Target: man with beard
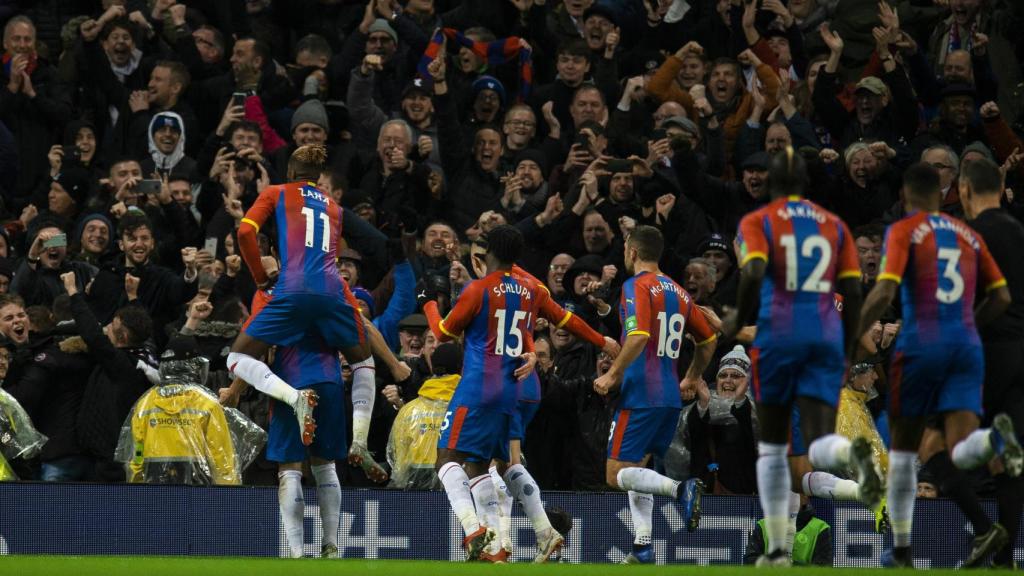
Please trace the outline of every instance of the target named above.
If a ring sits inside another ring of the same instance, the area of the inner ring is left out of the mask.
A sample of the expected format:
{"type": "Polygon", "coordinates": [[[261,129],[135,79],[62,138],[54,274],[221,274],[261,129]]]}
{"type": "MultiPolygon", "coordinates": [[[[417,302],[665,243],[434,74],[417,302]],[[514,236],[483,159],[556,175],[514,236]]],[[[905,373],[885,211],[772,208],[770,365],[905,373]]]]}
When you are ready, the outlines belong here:
{"type": "Polygon", "coordinates": [[[712,233],[703,240],[697,250],[697,255],[713,265],[715,272],[715,279],[714,298],[719,305],[731,307],[735,305],[738,280],[735,251],[725,236],[718,233],[712,233]]]}
{"type": "Polygon", "coordinates": [[[193,109],[200,111],[200,125],[202,133],[210,133],[217,126],[219,113],[227,108],[233,93],[242,92],[258,95],[265,111],[269,114],[283,108],[298,96],[298,92],[287,77],[276,73],[274,62],[271,56],[270,49],[263,41],[250,37],[242,37],[235,41],[231,58],[231,72],[212,78],[196,86],[193,92],[193,109]]]}
{"type": "Polygon", "coordinates": [[[339,80],[331,85],[333,98],[342,99],[347,93],[350,80],[350,71],[360,67],[360,63],[369,55],[379,58],[380,69],[376,70],[373,80],[373,99],[382,110],[390,111],[399,109],[399,99],[404,83],[414,75],[406,56],[408,51],[404,43],[400,43],[399,35],[388,20],[378,17],[374,12],[375,2],[369,2],[362,20],[347,38],[338,58],[333,62],[330,77],[339,80]]]}
{"type": "Polygon", "coordinates": [[[474,224],[480,214],[488,210],[500,211],[502,194],[498,174],[498,170],[503,150],[501,134],[497,128],[482,124],[476,129],[472,145],[472,156],[466,148],[453,98],[449,92],[446,82],[446,65],[443,53],[428,65],[428,70],[434,81],[434,92],[436,100],[442,164],[448,183],[449,202],[453,209],[451,217],[456,230],[466,230],[474,224]]]}
{"type": "MultiPolygon", "coordinates": [[[[152,116],[149,123],[148,149],[150,156],[140,164],[144,174],[151,175],[155,172],[167,177],[172,171],[182,174],[193,174],[196,164],[194,159],[186,155],[187,131],[183,118],[174,112],[164,111],[152,116]]],[[[192,133],[194,141],[197,135],[192,133]]]]}
{"type": "MultiPolygon", "coordinates": [[[[912,145],[914,151],[931,146],[946,145],[959,155],[969,143],[976,141],[988,142],[985,130],[974,121],[977,110],[976,101],[977,94],[974,87],[968,84],[956,83],[947,86],[940,92],[939,113],[938,118],[933,120],[928,130],[916,138],[912,145]]],[[[949,184],[944,182],[944,190],[949,184]]],[[[949,203],[948,197],[943,204],[949,203]]],[[[952,203],[956,203],[955,198],[952,203]]]]}
{"type": "Polygon", "coordinates": [[[109,262],[97,273],[87,297],[92,311],[101,322],[108,322],[117,310],[129,302],[129,295],[126,290],[126,274],[138,278],[138,301],[152,316],[156,334],[163,340],[163,325],[178,317],[181,305],[196,295],[198,271],[197,250],[193,248],[182,249],[181,257],[185,270],[184,277],[167,268],[153,263],[152,258],[156,248],[152,224],[146,216],[132,213],[123,217],[118,224],[118,243],[123,260],[109,262]]]}
{"type": "Polygon", "coordinates": [[[440,165],[440,156],[437,141],[437,128],[434,122],[434,105],[429,92],[419,77],[407,83],[401,94],[399,114],[393,114],[374,99],[374,84],[377,74],[383,71],[383,61],[379,55],[369,54],[364,57],[362,64],[352,70],[346,101],[353,121],[353,140],[359,150],[369,149],[372,141],[376,138],[382,125],[391,117],[405,120],[412,130],[413,157],[420,161],[429,161],[440,165]]]}
{"type": "MultiPolygon", "coordinates": [[[[450,269],[450,254],[454,259],[460,252],[460,245],[458,236],[454,228],[445,221],[435,220],[424,226],[418,254],[410,260],[416,277],[422,280],[423,284],[438,293],[442,304],[447,304],[450,287],[449,277],[450,269]]],[[[372,292],[376,308],[374,316],[384,313],[395,291],[394,271],[392,269],[372,292]]]]}
{"type": "MultiPolygon", "coordinates": [[[[547,133],[557,127],[561,128],[563,138],[574,133],[572,121],[576,120],[571,111],[577,92],[584,87],[589,87],[601,93],[593,84],[586,84],[591,72],[590,49],[581,37],[562,42],[555,55],[555,62],[557,73],[556,79],[553,83],[537,87],[530,99],[530,103],[538,117],[547,103],[551,102],[550,113],[544,112],[544,119],[547,126],[541,133],[547,133]]],[[[618,83],[607,93],[617,93],[618,83]]],[[[597,116],[586,119],[597,119],[597,116]]]]}

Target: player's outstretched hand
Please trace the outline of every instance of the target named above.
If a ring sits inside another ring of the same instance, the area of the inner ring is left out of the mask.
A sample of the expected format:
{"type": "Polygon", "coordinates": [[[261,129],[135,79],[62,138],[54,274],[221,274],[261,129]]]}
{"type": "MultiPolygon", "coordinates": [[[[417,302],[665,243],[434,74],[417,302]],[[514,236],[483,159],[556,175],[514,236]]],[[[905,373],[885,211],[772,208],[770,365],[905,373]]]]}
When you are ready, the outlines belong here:
{"type": "Polygon", "coordinates": [[[513,372],[518,381],[524,381],[529,375],[533,373],[537,362],[536,354],[530,352],[526,352],[518,357],[525,362],[513,372]]]}
{"type": "Polygon", "coordinates": [[[621,347],[617,341],[605,335],[604,339],[605,343],[602,349],[602,351],[613,359],[617,357],[621,350],[621,347]]]}

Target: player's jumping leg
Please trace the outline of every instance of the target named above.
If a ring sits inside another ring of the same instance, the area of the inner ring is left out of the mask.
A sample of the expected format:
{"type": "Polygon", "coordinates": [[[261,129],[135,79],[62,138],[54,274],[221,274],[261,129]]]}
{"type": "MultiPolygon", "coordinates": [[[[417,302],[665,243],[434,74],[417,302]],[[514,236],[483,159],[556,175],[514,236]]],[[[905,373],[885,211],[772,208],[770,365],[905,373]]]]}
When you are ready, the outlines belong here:
{"type": "Polygon", "coordinates": [[[352,466],[360,466],[371,480],[380,483],[387,481],[388,474],[381,465],[374,460],[368,448],[368,435],[376,392],[375,375],[375,362],[372,355],[363,360],[352,364],[353,439],[349,450],[348,461],[352,466]]]}
{"type": "Polygon", "coordinates": [[[279,465],[279,504],[282,522],[284,526],[291,558],[303,558],[304,530],[304,500],[301,482],[302,477],[301,462],[294,463],[283,463],[279,465]]]}
{"type": "Polygon", "coordinates": [[[469,480],[469,485],[479,520],[496,535],[484,549],[481,559],[494,563],[504,563],[506,558],[501,547],[500,539],[494,530],[500,527],[500,521],[498,507],[498,495],[493,481],[489,472],[485,471],[483,473],[476,475],[469,480]]]}
{"type": "Polygon", "coordinates": [[[499,528],[499,536],[496,540],[504,557],[508,558],[512,551],[511,528],[511,521],[514,498],[503,476],[502,471],[507,471],[507,465],[499,461],[492,461],[492,464],[488,470],[495,488],[498,498],[499,528]]]}
{"type": "MultiPolygon", "coordinates": [[[[564,543],[564,539],[560,533],[553,528],[544,507],[539,486],[527,469],[521,464],[521,441],[513,438],[510,442],[510,460],[512,465],[506,467],[503,462],[497,462],[497,469],[507,468],[502,475],[504,482],[512,496],[522,504],[523,508],[535,531],[538,549],[534,562],[539,563],[547,562],[551,556],[559,551],[564,543]]],[[[507,508],[510,516],[512,502],[510,501],[507,508]]]]}
{"type": "Polygon", "coordinates": [[[297,390],[286,383],[272,372],[266,364],[258,359],[264,355],[269,348],[268,344],[249,336],[244,332],[240,332],[237,337],[227,358],[229,372],[241,378],[258,390],[271,397],[286,403],[294,409],[302,434],[303,444],[308,445],[312,442],[315,429],[313,410],[317,403],[317,393],[311,389],[297,390]]]}
{"type": "Polygon", "coordinates": [[[323,530],[323,539],[321,551],[321,558],[338,558],[338,543],[337,539],[340,515],[341,493],[335,462],[331,460],[326,461],[313,457],[311,464],[311,469],[317,485],[317,498],[323,530]]]}
{"type": "MultiPolygon", "coordinates": [[[[495,532],[481,525],[474,503],[474,496],[470,488],[470,478],[462,463],[465,459],[457,452],[445,449],[438,449],[438,475],[454,512],[462,525],[466,536],[462,541],[467,553],[467,560],[478,560],[486,547],[495,537],[495,532]]],[[[473,468],[474,480],[478,475],[480,466],[475,466],[471,463],[466,463],[467,468],[473,468]]]]}
{"type": "Polygon", "coordinates": [[[858,437],[852,442],[843,436],[834,433],[836,411],[834,407],[819,400],[807,397],[800,397],[798,402],[802,416],[801,423],[805,428],[805,437],[816,438],[808,448],[809,461],[815,469],[832,471],[853,468],[856,472],[860,492],[857,499],[873,510],[880,509],[884,489],[880,471],[874,459],[870,443],[865,437],[858,437]],[[815,432],[807,427],[818,427],[815,432]]]}

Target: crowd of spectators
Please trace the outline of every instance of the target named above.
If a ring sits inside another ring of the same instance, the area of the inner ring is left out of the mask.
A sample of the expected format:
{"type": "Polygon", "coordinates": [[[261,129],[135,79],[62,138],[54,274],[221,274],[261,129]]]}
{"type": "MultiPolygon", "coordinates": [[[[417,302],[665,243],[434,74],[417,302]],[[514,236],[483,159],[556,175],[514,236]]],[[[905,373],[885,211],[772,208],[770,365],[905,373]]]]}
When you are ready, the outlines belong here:
{"type": "MultiPolygon", "coordinates": [[[[11,354],[0,354],[3,388],[20,401],[49,441],[37,460],[12,462],[22,479],[124,481],[124,471],[113,459],[118,432],[133,403],[152,385],[157,356],[174,333],[192,334],[210,361],[212,391],[230,384],[224,361],[256,289],[236,250],[234,230],[262,188],[284,181],[288,156],[298,145],[325,144],[330,164],[317,184],[345,209],[346,248],[338,264],[371,317],[384,314],[394,298],[412,298],[394,266],[408,259],[419,289],[451,296],[478,274],[469,255],[489,229],[505,222],[521,229],[529,245],[521,266],[545,282],[559,302],[603,333],[618,337],[623,237],[636,224],[656,225],[667,239],[662,269],[687,289],[714,323],[735,302],[738,272],[733,240],[739,218],[766,203],[769,156],[791,146],[809,162],[809,198],[836,212],[854,230],[866,288],[875,282],[885,224],[901,216],[901,169],[921,159],[941,172],[945,211],[962,217],[955,179],[962,164],[983,156],[1001,164],[1012,189],[1024,174],[1023,2],[1009,0],[603,0],[0,0],[4,52],[0,85],[0,332],[11,354]],[[420,241],[410,259],[401,242],[414,229],[420,241]]],[[[538,320],[536,337],[543,400],[523,442],[528,465],[543,489],[602,490],[607,433],[616,398],[595,394],[591,384],[611,360],[565,331],[538,320]]],[[[711,388],[687,393],[698,408],[681,416],[680,435],[691,458],[656,465],[707,478],[720,492],[753,493],[752,451],[722,451],[721,445],[753,443],[756,432],[727,426],[753,426],[745,373],[718,365],[736,343],[722,343],[705,379],[711,388]]],[[[394,418],[403,404],[445,398],[435,384],[421,392],[422,382],[451,376],[450,352],[440,372],[430,365],[436,343],[421,315],[389,323],[386,337],[413,372],[404,382],[379,369],[370,449],[383,461],[394,418]]],[[[866,404],[877,415],[885,395],[884,355],[899,328],[895,310],[862,345],[877,356],[880,398],[866,404]]],[[[248,390],[239,407],[257,423],[267,423],[266,398],[248,390]]],[[[276,484],[274,466],[262,460],[246,471],[245,482],[276,484]]],[[[260,248],[272,262],[277,247],[273,230],[263,230],[260,248]]],[[[360,470],[341,464],[347,485],[370,485],[360,470]]],[[[1024,207],[1010,191],[1004,201],[1016,216],[1024,207]]],[[[684,347],[679,366],[687,366],[692,344],[684,347]]]]}

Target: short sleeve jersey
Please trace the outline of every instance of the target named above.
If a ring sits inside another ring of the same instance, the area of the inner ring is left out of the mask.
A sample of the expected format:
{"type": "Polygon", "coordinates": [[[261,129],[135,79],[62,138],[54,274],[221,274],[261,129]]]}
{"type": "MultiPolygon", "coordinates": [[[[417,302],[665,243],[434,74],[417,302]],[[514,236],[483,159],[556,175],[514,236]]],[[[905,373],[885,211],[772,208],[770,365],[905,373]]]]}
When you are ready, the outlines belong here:
{"type": "Polygon", "coordinates": [[[887,230],[883,248],[883,259],[878,280],[891,280],[901,284],[903,324],[899,337],[901,349],[925,348],[936,343],[980,344],[973,309],[978,286],[987,291],[1006,285],[1006,281],[980,235],[963,222],[948,215],[917,212],[891,225],[887,230]]]}
{"type": "Polygon", "coordinates": [[[738,234],[741,253],[741,268],[752,260],[761,259],[767,262],[766,276],[762,283],[755,346],[762,348],[780,342],[831,341],[842,345],[843,334],[840,315],[833,304],[837,281],[844,278],[860,278],[856,246],[847,226],[838,217],[810,201],[799,197],[778,198],[741,219],[738,234]]]}
{"type": "Polygon", "coordinates": [[[643,272],[628,279],[622,287],[619,309],[623,330],[623,340],[630,335],[646,335],[648,339],[643,352],[625,369],[619,407],[628,409],[662,407],[681,407],[677,366],[684,334],[690,334],[699,345],[715,339],[714,333],[686,290],[665,275],[643,272]]]}

